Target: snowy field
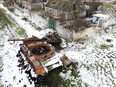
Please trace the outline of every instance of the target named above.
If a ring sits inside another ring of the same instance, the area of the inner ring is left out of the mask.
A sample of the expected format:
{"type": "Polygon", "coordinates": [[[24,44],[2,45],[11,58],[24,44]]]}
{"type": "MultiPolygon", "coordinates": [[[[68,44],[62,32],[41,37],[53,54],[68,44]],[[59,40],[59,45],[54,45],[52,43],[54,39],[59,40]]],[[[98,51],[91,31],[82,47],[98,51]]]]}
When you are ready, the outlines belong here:
{"type": "MultiPolygon", "coordinates": [[[[112,87],[116,87],[116,28],[115,26],[112,28],[110,28],[104,31],[104,30],[101,31],[95,34],[90,37],[86,37],[78,42],[65,43],[67,42],[65,40],[64,39],[62,44],[61,44],[64,49],[59,52],[62,54],[64,54],[69,57],[72,61],[76,63],[75,67],[77,67],[72,71],[73,70],[68,70],[65,72],[60,72],[59,75],[63,80],[65,83],[66,81],[65,86],[62,85],[64,84],[59,84],[58,87],[112,87]]],[[[12,37],[6,28],[5,30],[0,31],[0,60],[2,64],[1,63],[0,68],[3,63],[2,69],[0,69],[0,84],[5,86],[2,87],[34,87],[34,82],[31,83],[29,82],[27,74],[24,73],[26,72],[20,72],[19,68],[17,67],[18,63],[18,59],[16,56],[17,53],[19,49],[19,42],[15,42],[14,44],[9,43],[7,40],[12,37]]],[[[24,29],[25,29],[26,36],[23,36],[26,37],[36,36],[40,38],[44,37],[50,30],[52,33],[52,30],[51,30],[46,27],[47,25],[47,21],[36,14],[32,13],[29,13],[27,10],[23,9],[25,10],[19,9],[21,10],[16,9],[14,13],[12,13],[6,9],[6,8],[1,5],[0,6],[1,8],[5,9],[7,14],[8,14],[14,19],[17,24],[16,28],[18,25],[24,29]],[[28,21],[22,20],[23,16],[24,17],[28,18],[28,21]],[[35,28],[39,27],[43,29],[42,30],[38,30],[35,28]],[[33,25],[34,23],[34,27],[33,25]]],[[[19,34],[14,34],[15,36],[15,38],[22,38],[22,36],[18,35],[19,34]]],[[[33,71],[32,70],[31,72],[34,77],[35,75],[33,71]]]]}

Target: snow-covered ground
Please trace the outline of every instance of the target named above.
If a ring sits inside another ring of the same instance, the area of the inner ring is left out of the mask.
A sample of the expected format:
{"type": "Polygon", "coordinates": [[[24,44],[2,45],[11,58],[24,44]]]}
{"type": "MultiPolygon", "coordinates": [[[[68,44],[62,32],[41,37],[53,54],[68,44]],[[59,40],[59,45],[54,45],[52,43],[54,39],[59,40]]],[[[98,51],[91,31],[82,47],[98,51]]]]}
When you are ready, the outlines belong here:
{"type": "MultiPolygon", "coordinates": [[[[106,31],[102,30],[102,31],[97,33],[90,37],[86,37],[86,38],[79,41],[80,42],[75,42],[67,43],[66,44],[65,39],[61,46],[65,48],[59,53],[64,54],[70,58],[74,62],[78,62],[78,65],[76,66],[76,70],[78,74],[78,76],[76,77],[70,74],[73,72],[70,70],[69,70],[65,73],[61,72],[60,75],[64,80],[68,80],[70,83],[70,85],[66,87],[72,87],[72,83],[74,86],[75,87],[116,87],[116,27],[113,27],[113,29],[109,29],[106,31]]],[[[0,58],[2,59],[3,65],[3,70],[0,74],[2,76],[0,79],[0,83],[5,85],[3,86],[6,87],[34,87],[34,83],[30,84],[27,77],[29,77],[24,73],[26,72],[20,72],[18,66],[17,68],[18,63],[18,59],[16,56],[17,53],[19,49],[19,42],[14,43],[16,44],[10,44],[7,40],[10,38],[2,31],[0,31],[0,36],[3,38],[0,38],[0,58]]],[[[38,37],[41,38],[46,35],[46,33],[53,31],[47,28],[47,21],[36,14],[32,13],[31,13],[24,9],[25,10],[20,9],[19,11],[17,8],[13,14],[0,4],[0,7],[5,9],[8,14],[17,22],[17,26],[19,26],[25,29],[27,36],[29,37],[33,36],[33,35],[38,37]],[[42,30],[38,30],[31,24],[35,24],[38,27],[42,28],[42,30]],[[22,20],[23,17],[27,17],[29,21],[22,20]]],[[[15,38],[20,37],[17,34],[15,38]]],[[[34,76],[36,75],[32,72],[34,76]]]]}
{"type": "MultiPolygon", "coordinates": [[[[84,83],[85,84],[90,87],[115,87],[116,85],[116,27],[112,28],[114,29],[109,29],[107,32],[107,33],[103,31],[85,39],[77,43],[69,43],[66,49],[65,50],[66,55],[70,58],[75,62],[78,62],[77,71],[79,72],[80,78],[77,77],[75,81],[75,77],[72,81],[74,80],[75,84],[79,84],[76,82],[81,79],[83,87],[85,87],[84,83]],[[102,46],[107,46],[107,48],[102,48],[102,46]]],[[[64,76],[65,79],[71,79],[69,78],[71,77],[67,78],[67,76],[64,76]]],[[[63,74],[62,72],[61,75],[63,74]]],[[[64,50],[63,51],[64,53],[64,50]]]]}

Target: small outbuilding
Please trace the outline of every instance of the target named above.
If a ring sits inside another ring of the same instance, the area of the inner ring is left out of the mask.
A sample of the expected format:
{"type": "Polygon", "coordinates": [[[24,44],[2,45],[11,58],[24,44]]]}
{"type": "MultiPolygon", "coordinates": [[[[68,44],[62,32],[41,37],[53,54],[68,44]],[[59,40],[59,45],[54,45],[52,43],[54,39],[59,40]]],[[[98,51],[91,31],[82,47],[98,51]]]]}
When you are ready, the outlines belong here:
{"type": "Polygon", "coordinates": [[[45,6],[45,14],[49,16],[51,16],[56,19],[62,21],[64,21],[65,19],[65,21],[74,19],[74,15],[77,16],[84,16],[85,15],[85,11],[83,7],[83,4],[76,2],[71,1],[69,0],[70,1],[66,0],[49,0],[47,4],[45,6]]]}
{"type": "Polygon", "coordinates": [[[23,7],[28,9],[31,10],[41,10],[43,8],[43,4],[41,0],[22,0],[22,5],[23,7]]]}
{"type": "Polygon", "coordinates": [[[110,25],[114,25],[115,23],[115,19],[110,17],[110,15],[106,14],[108,15],[102,14],[94,14],[92,18],[92,22],[96,24],[96,26],[102,28],[106,28],[110,25]]]}

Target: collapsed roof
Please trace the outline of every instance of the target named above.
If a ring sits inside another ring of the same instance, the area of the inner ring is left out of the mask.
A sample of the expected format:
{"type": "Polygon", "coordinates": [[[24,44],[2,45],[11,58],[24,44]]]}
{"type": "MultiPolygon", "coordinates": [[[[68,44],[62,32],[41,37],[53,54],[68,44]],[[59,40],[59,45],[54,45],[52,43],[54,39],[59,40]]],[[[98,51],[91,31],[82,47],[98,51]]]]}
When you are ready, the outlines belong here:
{"type": "Polygon", "coordinates": [[[75,7],[74,6],[74,2],[73,1],[61,0],[49,0],[49,1],[46,5],[46,7],[48,7],[59,10],[67,12],[75,11],[73,10],[76,9],[77,12],[79,9],[82,9],[80,5],[78,4],[80,3],[75,2],[75,7]]]}
{"type": "Polygon", "coordinates": [[[78,31],[85,29],[89,27],[90,27],[90,23],[84,19],[77,19],[75,20],[70,22],[70,24],[65,26],[66,29],[78,31]]]}
{"type": "Polygon", "coordinates": [[[85,5],[88,5],[90,10],[96,11],[98,7],[99,6],[103,4],[100,2],[84,2],[85,5]]]}

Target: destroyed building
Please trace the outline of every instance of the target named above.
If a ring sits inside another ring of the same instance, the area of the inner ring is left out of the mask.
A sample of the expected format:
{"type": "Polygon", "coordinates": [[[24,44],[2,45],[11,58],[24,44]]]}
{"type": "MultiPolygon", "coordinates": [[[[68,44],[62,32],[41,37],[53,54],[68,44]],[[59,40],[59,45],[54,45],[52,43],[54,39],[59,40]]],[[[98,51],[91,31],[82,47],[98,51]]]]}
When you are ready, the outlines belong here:
{"type": "Polygon", "coordinates": [[[21,6],[29,10],[37,10],[38,11],[42,9],[43,7],[43,1],[39,0],[16,0],[17,2],[17,3],[21,4],[21,6]]]}
{"type": "Polygon", "coordinates": [[[49,0],[49,1],[45,6],[45,14],[49,16],[51,16],[56,19],[61,21],[64,20],[62,21],[66,20],[70,20],[74,19],[74,15],[79,16],[84,16],[85,13],[83,12],[85,12],[83,8],[83,4],[80,2],[73,1],[69,0],[70,1],[66,0],[49,0]]]}

